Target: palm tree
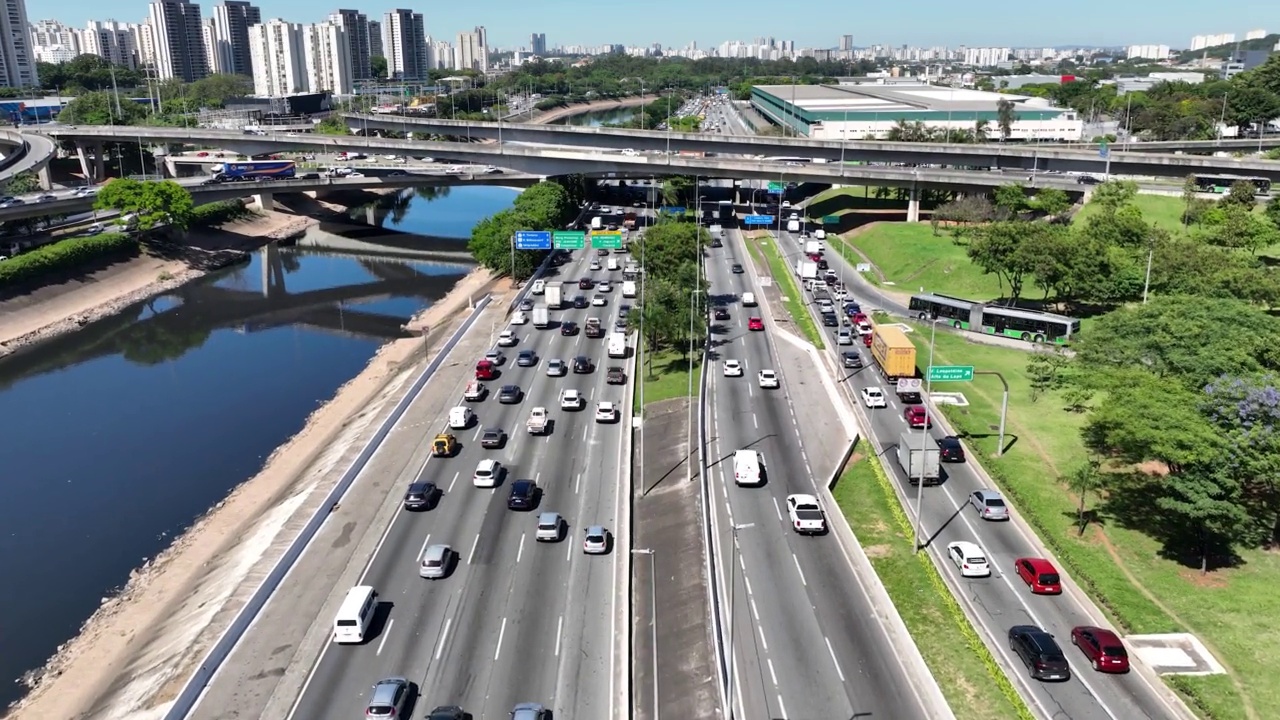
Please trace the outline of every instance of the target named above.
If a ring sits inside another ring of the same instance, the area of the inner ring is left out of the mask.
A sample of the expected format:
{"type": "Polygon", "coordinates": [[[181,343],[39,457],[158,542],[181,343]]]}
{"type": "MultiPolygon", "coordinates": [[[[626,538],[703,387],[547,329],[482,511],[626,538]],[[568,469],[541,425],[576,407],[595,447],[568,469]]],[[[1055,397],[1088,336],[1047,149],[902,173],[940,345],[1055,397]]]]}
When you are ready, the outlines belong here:
{"type": "Polygon", "coordinates": [[[988,141],[989,137],[989,121],[985,119],[978,119],[975,123],[972,133],[975,143],[984,143],[988,141]]]}
{"type": "Polygon", "coordinates": [[[1008,99],[1002,98],[997,102],[997,120],[1002,142],[1010,137],[1012,130],[1012,125],[1016,118],[1016,114],[1014,108],[1014,103],[1008,99]]]}

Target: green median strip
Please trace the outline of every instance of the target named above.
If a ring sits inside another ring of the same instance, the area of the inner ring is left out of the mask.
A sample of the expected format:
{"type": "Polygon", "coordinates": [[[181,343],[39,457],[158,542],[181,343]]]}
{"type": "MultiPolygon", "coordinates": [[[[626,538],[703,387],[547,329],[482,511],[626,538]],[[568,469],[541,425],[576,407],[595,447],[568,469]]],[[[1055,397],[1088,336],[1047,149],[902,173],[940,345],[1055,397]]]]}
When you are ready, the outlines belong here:
{"type": "MultiPolygon", "coordinates": [[[[694,358],[691,369],[688,356],[682,352],[665,349],[651,354],[647,348],[640,358],[640,363],[635,369],[642,384],[644,405],[688,395],[690,375],[693,371],[693,390],[696,396],[699,388],[701,364],[700,356],[694,358]]],[[[641,407],[641,392],[636,392],[633,410],[638,412],[641,407]]]]}
{"type": "Polygon", "coordinates": [[[760,266],[767,266],[774,282],[778,284],[784,298],[784,304],[793,321],[799,328],[803,334],[817,349],[822,350],[825,346],[822,334],[804,306],[802,294],[784,260],[778,250],[774,239],[770,236],[763,237],[744,237],[748,248],[760,266]]]}
{"type": "MultiPolygon", "coordinates": [[[[875,456],[857,458],[844,472],[832,493],[844,514],[958,720],[1031,720],[1035,719],[963,612],[926,554],[913,552],[914,538],[911,525],[875,456]]],[[[866,452],[869,446],[861,442],[857,451],[866,452]]]]}

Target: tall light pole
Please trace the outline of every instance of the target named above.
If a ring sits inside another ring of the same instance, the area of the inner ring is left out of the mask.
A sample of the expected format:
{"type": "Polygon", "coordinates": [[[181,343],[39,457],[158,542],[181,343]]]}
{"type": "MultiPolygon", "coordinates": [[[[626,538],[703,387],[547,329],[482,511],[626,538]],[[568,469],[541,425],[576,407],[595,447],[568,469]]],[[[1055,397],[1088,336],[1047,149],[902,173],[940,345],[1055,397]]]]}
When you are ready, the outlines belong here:
{"type": "Polygon", "coordinates": [[[654,720],[660,720],[659,700],[658,655],[657,644],[656,607],[656,551],[648,548],[632,549],[632,554],[640,554],[649,556],[650,572],[650,583],[651,587],[650,602],[651,647],[653,684],[652,693],[653,715],[654,720]]]}
{"type": "MultiPolygon", "coordinates": [[[[920,466],[917,485],[915,534],[915,542],[916,552],[924,547],[922,540],[923,536],[923,523],[922,506],[923,490],[925,483],[925,454],[929,437],[930,411],[926,402],[925,407],[925,422],[922,424],[920,466]]],[[[931,386],[930,374],[933,364],[936,335],[937,318],[931,318],[931,325],[930,349],[925,381],[925,397],[921,400],[925,400],[930,396],[931,386]]]]}
{"type": "Polygon", "coordinates": [[[728,666],[726,695],[727,699],[726,715],[728,720],[733,720],[733,693],[735,682],[735,666],[733,643],[734,639],[735,579],[734,574],[737,563],[738,545],[738,533],[742,530],[753,528],[755,523],[744,523],[731,525],[732,543],[729,561],[730,568],[729,585],[729,598],[728,619],[729,629],[726,655],[728,666]]]}

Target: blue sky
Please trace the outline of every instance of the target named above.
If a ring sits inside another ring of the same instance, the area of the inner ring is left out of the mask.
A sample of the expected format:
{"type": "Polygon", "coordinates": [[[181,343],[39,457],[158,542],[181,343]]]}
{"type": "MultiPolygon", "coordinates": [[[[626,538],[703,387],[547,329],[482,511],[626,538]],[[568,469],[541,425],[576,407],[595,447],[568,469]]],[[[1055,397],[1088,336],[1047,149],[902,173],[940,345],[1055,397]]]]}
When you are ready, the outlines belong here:
{"type": "MultiPolygon", "coordinates": [[[[372,16],[394,7],[408,7],[425,13],[428,33],[441,40],[479,24],[487,27],[491,45],[501,47],[527,45],[530,32],[546,32],[548,45],[620,43],[631,45],[660,42],[665,46],[681,47],[694,40],[703,48],[731,39],[749,40],[757,35],[796,40],[797,47],[832,47],[842,34],[853,34],[855,44],[1009,46],[1166,44],[1186,48],[1192,35],[1234,32],[1239,37],[1254,27],[1280,33],[1280,0],[1241,0],[1213,5],[1200,0],[1074,0],[1064,3],[964,3],[953,0],[916,0],[904,3],[881,0],[809,0],[787,3],[776,0],[649,0],[625,3],[608,0],[482,0],[478,2],[357,2],[346,0],[262,0],[257,3],[266,17],[312,23],[339,6],[359,8],[372,16]]],[[[141,20],[146,15],[146,0],[26,0],[31,21],[50,17],[81,27],[87,19],[141,20]]],[[[200,2],[206,18],[220,0],[200,2]]]]}

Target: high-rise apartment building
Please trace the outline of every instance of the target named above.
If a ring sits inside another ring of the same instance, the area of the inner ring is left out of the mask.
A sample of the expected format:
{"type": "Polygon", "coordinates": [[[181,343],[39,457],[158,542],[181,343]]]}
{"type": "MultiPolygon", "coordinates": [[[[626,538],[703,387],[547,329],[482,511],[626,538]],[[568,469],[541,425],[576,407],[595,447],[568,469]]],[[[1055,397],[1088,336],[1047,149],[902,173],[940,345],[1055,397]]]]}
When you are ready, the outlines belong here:
{"type": "Polygon", "coordinates": [[[114,20],[88,21],[86,29],[81,32],[81,49],[83,53],[97,55],[114,64],[133,69],[138,68],[139,56],[137,44],[137,26],[118,22],[114,20]]]}
{"type": "Polygon", "coordinates": [[[965,48],[962,61],[966,65],[978,67],[993,67],[1008,61],[1012,55],[1012,48],[965,48]]]}
{"type": "Polygon", "coordinates": [[[306,65],[307,90],[311,92],[329,92],[336,95],[351,95],[353,90],[350,50],[344,28],[332,22],[322,22],[302,26],[304,56],[306,65]]]}
{"type": "Polygon", "coordinates": [[[279,97],[307,90],[307,73],[302,28],[301,24],[284,22],[281,18],[250,26],[248,34],[255,94],[264,97],[279,97]]]}
{"type": "Polygon", "coordinates": [[[210,74],[221,74],[230,72],[230,59],[229,52],[224,52],[218,41],[216,24],[214,18],[205,18],[201,22],[202,37],[208,68],[210,74]]]}
{"type": "Polygon", "coordinates": [[[384,14],[382,38],[389,78],[408,80],[424,80],[428,78],[428,69],[424,15],[405,9],[395,9],[384,14]]]}
{"type": "Polygon", "coordinates": [[[483,26],[477,26],[473,29],[477,39],[477,70],[482,73],[487,73],[489,69],[487,34],[487,29],[483,26]]]}
{"type": "Polygon", "coordinates": [[[25,0],[5,0],[5,9],[0,15],[0,86],[15,87],[25,87],[39,84],[35,57],[31,45],[31,36],[29,32],[25,0]]]}
{"type": "Polygon", "coordinates": [[[850,34],[846,34],[841,36],[839,48],[840,51],[846,53],[851,52],[853,48],[853,36],[850,34]]]}
{"type": "Polygon", "coordinates": [[[545,33],[531,33],[530,52],[535,55],[544,56],[546,55],[546,40],[545,33]]]}
{"type": "Polygon", "coordinates": [[[481,52],[478,35],[473,32],[462,32],[457,35],[455,47],[453,69],[464,69],[479,70],[478,58],[481,52]]]}
{"type": "Polygon", "coordinates": [[[455,50],[452,44],[445,40],[441,40],[432,42],[432,50],[431,55],[432,69],[450,69],[456,67],[455,62],[455,50]]]}
{"type": "Polygon", "coordinates": [[[213,26],[213,51],[219,56],[216,61],[210,56],[210,67],[222,68],[213,71],[233,74],[252,75],[252,63],[249,50],[248,27],[262,23],[260,8],[244,0],[225,0],[222,4],[214,7],[213,26]]]}
{"type": "Polygon", "coordinates": [[[1135,45],[1127,47],[1127,58],[1132,59],[1144,59],[1162,61],[1167,59],[1170,53],[1170,47],[1166,45],[1135,45]]]}
{"type": "Polygon", "coordinates": [[[136,30],[135,34],[138,50],[139,64],[156,68],[156,32],[149,19],[135,26],[136,30]]]}
{"type": "Polygon", "coordinates": [[[368,44],[371,56],[375,56],[386,57],[385,50],[383,43],[382,21],[369,20],[367,23],[368,44]]]}
{"type": "Polygon", "coordinates": [[[328,20],[342,28],[348,45],[352,68],[353,81],[362,81],[372,78],[370,60],[372,54],[370,46],[369,21],[366,15],[356,10],[340,9],[330,15],[328,20]]]}
{"type": "Polygon", "coordinates": [[[38,62],[58,63],[65,62],[72,59],[81,53],[81,39],[78,31],[55,20],[40,20],[30,26],[30,33],[32,52],[38,62]]]}
{"type": "Polygon", "coordinates": [[[1234,33],[1222,33],[1220,34],[1200,35],[1192,37],[1190,48],[1192,50],[1200,50],[1206,48],[1230,44],[1235,42],[1236,38],[1234,33]]]}
{"type": "Polygon", "coordinates": [[[207,77],[209,64],[206,55],[200,5],[181,0],[159,0],[150,4],[148,21],[153,30],[155,46],[155,64],[158,76],[162,79],[175,78],[190,82],[207,77]]]}
{"type": "Polygon", "coordinates": [[[1244,39],[1246,41],[1265,38],[1268,34],[1265,29],[1254,29],[1246,32],[1244,39]]]}

